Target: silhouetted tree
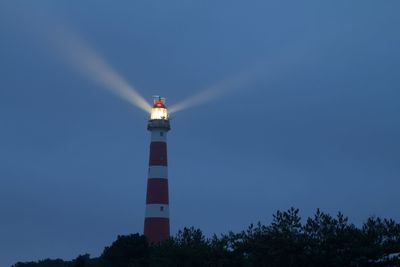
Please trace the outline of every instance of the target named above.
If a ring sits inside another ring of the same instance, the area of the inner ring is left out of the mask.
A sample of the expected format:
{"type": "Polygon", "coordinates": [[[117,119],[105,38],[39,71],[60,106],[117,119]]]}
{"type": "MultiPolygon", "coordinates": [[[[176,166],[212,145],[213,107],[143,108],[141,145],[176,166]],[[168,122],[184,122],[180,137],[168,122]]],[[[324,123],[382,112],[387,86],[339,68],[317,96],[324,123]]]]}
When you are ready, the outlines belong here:
{"type": "Polygon", "coordinates": [[[89,254],[85,254],[83,255],[79,255],[72,263],[72,267],[83,267],[90,266],[90,256],[89,254]]]}
{"type": "MultiPolygon", "coordinates": [[[[208,240],[205,237],[200,229],[196,229],[192,227],[190,228],[185,228],[177,233],[177,235],[166,242],[157,246],[155,255],[157,255],[157,261],[162,262],[171,266],[203,266],[204,262],[209,260],[210,252],[210,248],[208,240]],[[165,253],[167,250],[168,254],[165,253]]],[[[155,261],[152,261],[152,266],[155,266],[155,261]]]]}
{"type": "Polygon", "coordinates": [[[121,267],[142,266],[147,266],[148,259],[149,255],[149,245],[145,236],[137,234],[125,236],[118,236],[117,240],[109,247],[105,248],[100,258],[109,266],[121,267]]]}
{"type": "Polygon", "coordinates": [[[277,211],[273,216],[273,222],[269,225],[257,224],[251,225],[245,230],[238,233],[229,232],[220,236],[215,235],[208,240],[199,228],[185,228],[169,239],[162,243],[149,245],[145,236],[137,234],[118,237],[110,247],[106,247],[100,257],[91,259],[88,254],[78,256],[75,260],[69,261],[47,259],[39,262],[16,263],[13,267],[162,267],[196,267],[200,266],[215,267],[288,267],[292,266],[301,267],[339,267],[400,266],[399,254],[400,250],[400,225],[393,220],[371,217],[359,228],[348,222],[348,218],[339,213],[334,217],[319,210],[303,224],[298,209],[292,208],[286,211],[277,211]]]}
{"type": "Polygon", "coordinates": [[[29,262],[25,263],[19,262],[12,266],[15,267],[70,267],[70,263],[68,262],[66,262],[61,259],[44,259],[46,260],[41,260],[37,262],[29,262]]]}

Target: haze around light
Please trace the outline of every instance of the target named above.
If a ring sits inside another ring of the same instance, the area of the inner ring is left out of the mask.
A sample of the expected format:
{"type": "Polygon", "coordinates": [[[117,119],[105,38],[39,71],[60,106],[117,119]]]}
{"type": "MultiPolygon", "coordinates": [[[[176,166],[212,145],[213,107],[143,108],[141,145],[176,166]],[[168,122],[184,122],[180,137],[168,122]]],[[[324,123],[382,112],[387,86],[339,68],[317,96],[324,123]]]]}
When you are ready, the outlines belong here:
{"type": "Polygon", "coordinates": [[[149,113],[151,112],[151,107],[147,101],[140,95],[136,89],[132,86],[121,76],[100,56],[81,38],[79,38],[76,34],[68,33],[64,30],[59,30],[56,34],[55,43],[66,60],[73,66],[83,75],[102,86],[105,89],[125,100],[137,107],[149,113]]]}
{"type": "MultiPolygon", "coordinates": [[[[31,34],[38,35],[45,41],[42,45],[51,47],[58,56],[61,59],[84,77],[118,97],[147,113],[151,113],[151,106],[135,87],[130,83],[108,63],[105,57],[100,55],[80,34],[64,21],[57,19],[48,13],[43,13],[40,18],[44,23],[40,26],[34,24],[38,19],[37,15],[25,9],[25,14],[29,19],[31,34]]],[[[278,68],[282,61],[288,61],[293,62],[299,55],[293,55],[289,52],[294,46],[299,44],[293,44],[284,48],[272,59],[266,59],[262,62],[251,67],[248,67],[229,76],[221,79],[176,103],[167,108],[170,114],[175,113],[191,108],[205,104],[229,94],[240,92],[249,92],[252,84],[263,78],[272,79],[283,72],[278,68]]],[[[157,91],[163,91],[162,87],[157,91]]],[[[303,49],[302,53],[308,49],[303,49]]]]}

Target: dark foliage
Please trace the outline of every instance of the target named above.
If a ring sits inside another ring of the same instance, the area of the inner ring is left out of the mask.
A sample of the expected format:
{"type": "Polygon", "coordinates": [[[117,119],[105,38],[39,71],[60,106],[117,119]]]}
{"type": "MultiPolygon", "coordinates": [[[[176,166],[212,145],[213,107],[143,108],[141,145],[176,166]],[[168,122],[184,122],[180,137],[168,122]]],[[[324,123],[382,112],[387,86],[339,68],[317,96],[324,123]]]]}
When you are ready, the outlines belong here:
{"type": "Polygon", "coordinates": [[[119,267],[156,267],[160,266],[167,267],[171,266],[178,267],[214,266],[219,267],[248,267],[252,266],[279,267],[303,266],[308,267],[383,266],[400,266],[400,225],[392,220],[371,217],[359,228],[348,222],[348,218],[340,213],[335,217],[318,210],[312,218],[308,218],[303,225],[298,209],[292,208],[286,211],[278,211],[274,214],[272,223],[268,225],[250,225],[248,229],[239,233],[230,232],[219,237],[215,235],[211,238],[206,238],[201,230],[193,228],[185,228],[165,242],[157,245],[150,245],[143,235],[136,234],[125,236],[119,236],[110,247],[106,247],[100,257],[91,259],[88,254],[78,256],[74,261],[52,260],[47,259],[39,262],[16,263],[13,267],[104,267],[108,266],[119,267]]]}

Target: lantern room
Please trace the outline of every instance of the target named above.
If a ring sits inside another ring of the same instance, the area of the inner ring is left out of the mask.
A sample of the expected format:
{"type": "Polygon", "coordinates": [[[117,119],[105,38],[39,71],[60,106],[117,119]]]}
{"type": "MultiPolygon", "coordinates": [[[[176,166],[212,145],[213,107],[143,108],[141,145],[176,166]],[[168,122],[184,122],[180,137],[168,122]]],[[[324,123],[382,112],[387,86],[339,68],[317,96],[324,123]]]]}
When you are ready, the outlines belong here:
{"type": "Polygon", "coordinates": [[[156,96],[158,97],[155,97],[152,109],[151,108],[150,120],[168,120],[168,113],[167,109],[165,105],[165,98],[163,98],[156,96]]]}

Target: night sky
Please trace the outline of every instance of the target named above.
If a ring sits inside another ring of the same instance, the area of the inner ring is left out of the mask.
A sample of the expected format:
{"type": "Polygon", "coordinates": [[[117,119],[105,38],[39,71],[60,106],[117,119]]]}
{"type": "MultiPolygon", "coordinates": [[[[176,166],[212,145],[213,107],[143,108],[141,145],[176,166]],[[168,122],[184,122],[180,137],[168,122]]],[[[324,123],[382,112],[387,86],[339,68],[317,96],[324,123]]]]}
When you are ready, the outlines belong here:
{"type": "Polygon", "coordinates": [[[334,215],[341,210],[356,226],[372,215],[400,220],[400,24],[400,1],[117,1],[5,1],[0,2],[0,266],[9,266],[15,262],[51,258],[71,259],[86,252],[95,257],[120,234],[143,232],[143,226],[150,133],[146,130],[147,114],[94,83],[64,61],[49,41],[52,37],[47,28],[57,29],[58,20],[83,38],[150,102],[155,94],[165,96],[169,105],[219,84],[232,81],[243,73],[256,72],[251,79],[236,84],[217,99],[173,114],[168,141],[171,230],[173,234],[185,226],[200,227],[207,235],[238,231],[257,221],[269,223],[275,210],[298,207],[304,219],[319,208],[334,215]]]}

